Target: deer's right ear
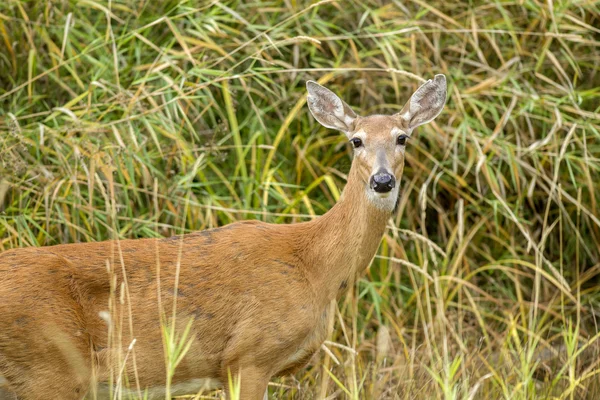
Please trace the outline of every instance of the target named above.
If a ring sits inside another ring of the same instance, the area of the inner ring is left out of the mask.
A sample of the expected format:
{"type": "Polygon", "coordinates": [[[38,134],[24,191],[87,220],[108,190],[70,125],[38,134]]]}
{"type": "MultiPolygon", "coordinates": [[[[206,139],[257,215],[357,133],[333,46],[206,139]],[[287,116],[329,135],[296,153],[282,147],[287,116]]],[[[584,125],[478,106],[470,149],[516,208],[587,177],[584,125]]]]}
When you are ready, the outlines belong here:
{"type": "Polygon", "coordinates": [[[308,96],[307,101],[309,109],[316,120],[325,127],[342,131],[348,135],[353,131],[355,122],[357,115],[349,106],[330,90],[313,81],[307,81],[308,96]]]}

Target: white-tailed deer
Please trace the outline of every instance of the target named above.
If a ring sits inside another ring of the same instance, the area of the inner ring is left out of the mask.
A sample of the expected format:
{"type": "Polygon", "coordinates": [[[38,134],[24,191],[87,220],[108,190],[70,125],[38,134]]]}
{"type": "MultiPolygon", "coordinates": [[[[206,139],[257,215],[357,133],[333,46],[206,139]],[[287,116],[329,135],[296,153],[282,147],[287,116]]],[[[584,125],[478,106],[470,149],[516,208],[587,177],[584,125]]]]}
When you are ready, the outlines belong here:
{"type": "Polygon", "coordinates": [[[324,215],[309,222],[281,225],[252,221],[238,222],[219,228],[163,239],[142,239],[59,245],[50,247],[14,249],[0,253],[0,372],[18,399],[80,399],[88,393],[93,399],[98,383],[107,382],[117,360],[127,360],[111,381],[124,381],[142,390],[164,386],[166,370],[161,322],[170,324],[171,310],[176,309],[175,325],[179,333],[189,325],[190,346],[172,378],[172,386],[204,383],[227,384],[229,373],[241,376],[241,399],[263,399],[270,377],[290,373],[303,367],[324,342],[328,332],[329,304],[367,268],[376,252],[399,197],[399,183],[403,170],[405,146],[414,128],[432,120],[442,111],[446,98],[446,81],[444,75],[437,75],[418,88],[400,112],[391,116],[379,115],[360,117],[334,93],[312,81],[307,82],[309,108],[316,120],[326,127],[344,132],[354,149],[354,158],[345,188],[338,203],[324,215]]]}

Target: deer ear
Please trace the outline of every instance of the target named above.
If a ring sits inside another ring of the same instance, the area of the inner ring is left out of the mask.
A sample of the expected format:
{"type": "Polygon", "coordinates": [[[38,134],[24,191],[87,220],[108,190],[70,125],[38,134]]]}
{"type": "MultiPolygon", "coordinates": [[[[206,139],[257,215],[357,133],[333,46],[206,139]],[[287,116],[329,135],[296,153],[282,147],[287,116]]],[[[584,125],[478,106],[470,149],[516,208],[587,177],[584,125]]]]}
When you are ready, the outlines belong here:
{"type": "Polygon", "coordinates": [[[438,73],[433,80],[430,79],[418,88],[400,112],[397,114],[408,126],[409,132],[415,128],[431,121],[439,115],[445,104],[446,100],[447,88],[446,79],[444,75],[438,73]]]}
{"type": "Polygon", "coordinates": [[[308,96],[307,101],[309,109],[314,117],[319,123],[328,128],[339,130],[347,134],[352,132],[357,115],[349,106],[330,90],[313,81],[307,81],[308,96]]]}

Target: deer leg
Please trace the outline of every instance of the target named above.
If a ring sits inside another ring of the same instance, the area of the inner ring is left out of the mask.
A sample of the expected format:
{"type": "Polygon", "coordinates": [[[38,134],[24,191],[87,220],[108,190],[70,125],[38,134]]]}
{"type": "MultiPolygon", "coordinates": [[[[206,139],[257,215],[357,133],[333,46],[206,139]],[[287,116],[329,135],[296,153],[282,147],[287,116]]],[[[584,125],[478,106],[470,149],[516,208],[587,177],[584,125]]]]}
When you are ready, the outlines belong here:
{"type": "MultiPolygon", "coordinates": [[[[89,360],[79,356],[66,354],[70,349],[66,348],[59,349],[48,343],[47,348],[33,347],[30,360],[19,358],[18,350],[9,354],[0,354],[0,374],[8,380],[8,386],[0,388],[0,400],[45,400],[51,398],[70,400],[77,400],[82,399],[88,390],[89,384],[86,367],[89,360]],[[71,363],[73,359],[80,362],[71,363]]],[[[31,333],[42,336],[38,330],[31,333]]]]}
{"type": "MultiPolygon", "coordinates": [[[[45,319],[36,320],[32,315],[18,316],[13,315],[0,323],[0,375],[6,380],[8,390],[14,392],[19,400],[39,400],[51,398],[70,400],[82,399],[88,390],[89,386],[91,360],[89,346],[89,339],[82,330],[77,314],[64,311],[69,309],[70,304],[60,299],[56,301],[46,301],[42,304],[35,304],[35,308],[45,319]]],[[[0,392],[0,398],[11,399],[4,393],[0,392]]]]}
{"type": "Polygon", "coordinates": [[[50,369],[52,365],[46,365],[43,369],[39,368],[29,369],[17,369],[13,371],[19,373],[18,377],[11,381],[11,386],[7,388],[0,388],[0,400],[45,400],[51,398],[70,400],[79,400],[83,398],[88,388],[88,382],[82,382],[76,374],[57,375],[54,371],[50,369]]]}
{"type": "MultiPolygon", "coordinates": [[[[269,379],[269,376],[257,368],[253,367],[246,367],[240,369],[240,400],[262,400],[267,399],[267,387],[269,379]]],[[[228,394],[228,398],[231,398],[230,390],[229,386],[225,389],[228,394]]],[[[227,383],[227,380],[223,381],[227,383]]]]}
{"type": "Polygon", "coordinates": [[[267,388],[269,377],[267,377],[262,374],[257,374],[253,372],[247,370],[243,370],[241,380],[241,392],[240,399],[247,400],[264,400],[267,393],[267,388]]]}

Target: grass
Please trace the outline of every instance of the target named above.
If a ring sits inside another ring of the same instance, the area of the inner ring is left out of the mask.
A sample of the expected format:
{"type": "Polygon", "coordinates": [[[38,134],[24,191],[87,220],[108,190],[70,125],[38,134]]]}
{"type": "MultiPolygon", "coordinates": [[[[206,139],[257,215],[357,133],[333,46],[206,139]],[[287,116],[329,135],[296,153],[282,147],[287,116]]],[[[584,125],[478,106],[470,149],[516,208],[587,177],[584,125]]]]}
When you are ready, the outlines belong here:
{"type": "MultiPolygon", "coordinates": [[[[0,12],[0,249],[122,238],[155,237],[208,228],[247,218],[282,223],[304,221],[327,211],[340,194],[352,156],[343,136],[316,125],[305,104],[304,81],[315,78],[334,90],[361,114],[397,112],[421,81],[443,72],[449,79],[449,96],[446,108],[436,122],[420,129],[407,149],[401,205],[366,276],[339,302],[333,334],[309,367],[295,376],[272,381],[269,389],[274,398],[427,399],[591,399],[600,398],[600,362],[597,315],[600,304],[600,65],[600,3],[591,0],[401,1],[156,1],[42,1],[4,0],[0,12]]],[[[173,367],[187,342],[172,331],[167,345],[173,367]]]]}

